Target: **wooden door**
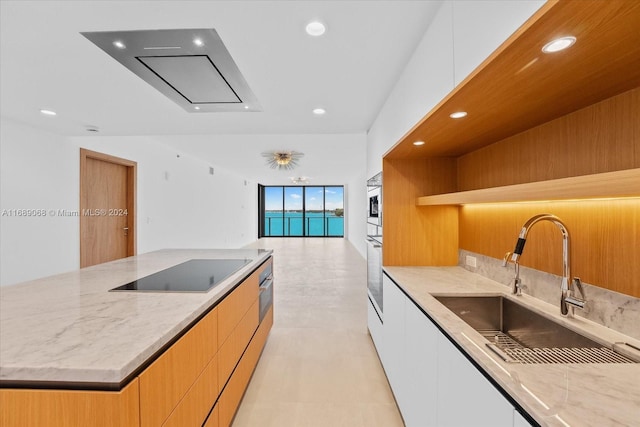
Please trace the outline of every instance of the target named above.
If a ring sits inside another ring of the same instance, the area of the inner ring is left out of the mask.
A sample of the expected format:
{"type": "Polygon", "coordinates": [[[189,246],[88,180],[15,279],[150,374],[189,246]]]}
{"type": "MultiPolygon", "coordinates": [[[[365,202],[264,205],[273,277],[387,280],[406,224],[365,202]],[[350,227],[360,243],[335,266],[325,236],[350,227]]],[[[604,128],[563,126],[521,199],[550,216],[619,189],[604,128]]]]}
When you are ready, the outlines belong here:
{"type": "Polygon", "coordinates": [[[80,166],[80,259],[81,267],[85,267],[135,255],[135,197],[136,163],[131,161],[87,150],[81,149],[80,166]]]}

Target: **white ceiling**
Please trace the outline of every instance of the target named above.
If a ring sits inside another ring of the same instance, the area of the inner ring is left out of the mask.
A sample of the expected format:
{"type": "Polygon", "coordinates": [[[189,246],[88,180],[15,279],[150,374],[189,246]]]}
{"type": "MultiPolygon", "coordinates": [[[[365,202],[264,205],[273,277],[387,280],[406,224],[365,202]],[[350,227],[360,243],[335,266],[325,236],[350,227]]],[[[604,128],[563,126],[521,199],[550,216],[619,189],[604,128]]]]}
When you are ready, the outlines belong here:
{"type": "Polygon", "coordinates": [[[5,117],[64,135],[87,136],[86,125],[96,125],[102,135],[304,134],[358,133],[368,130],[439,6],[439,1],[52,1],[2,1],[0,6],[0,113],[5,117]],[[79,34],[83,31],[105,31],[172,28],[215,28],[261,104],[263,112],[189,114],[79,34]],[[304,32],[305,24],[318,18],[327,24],[326,36],[314,39],[304,32]],[[325,117],[314,116],[310,111],[319,105],[327,110],[325,117]],[[57,117],[45,117],[38,112],[42,107],[58,112],[57,117]]]}

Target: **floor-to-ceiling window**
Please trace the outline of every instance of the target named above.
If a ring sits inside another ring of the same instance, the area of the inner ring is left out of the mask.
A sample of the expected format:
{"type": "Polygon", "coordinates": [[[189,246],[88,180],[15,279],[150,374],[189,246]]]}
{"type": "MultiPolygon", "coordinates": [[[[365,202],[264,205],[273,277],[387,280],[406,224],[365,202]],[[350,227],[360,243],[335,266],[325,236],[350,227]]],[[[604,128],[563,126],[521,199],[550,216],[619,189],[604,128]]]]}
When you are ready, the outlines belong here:
{"type": "Polygon", "coordinates": [[[340,186],[259,186],[259,237],[344,237],[344,188],[340,186]]]}

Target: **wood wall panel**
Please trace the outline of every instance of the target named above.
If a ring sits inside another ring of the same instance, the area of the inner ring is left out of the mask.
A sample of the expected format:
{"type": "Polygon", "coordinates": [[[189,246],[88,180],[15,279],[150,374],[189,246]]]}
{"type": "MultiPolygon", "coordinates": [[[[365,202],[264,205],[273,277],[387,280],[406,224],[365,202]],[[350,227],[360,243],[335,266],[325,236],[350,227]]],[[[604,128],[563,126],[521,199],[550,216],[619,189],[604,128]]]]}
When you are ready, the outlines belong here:
{"type": "Polygon", "coordinates": [[[56,390],[0,389],[0,427],[58,427],[81,426],[108,427],[139,427],[138,380],[135,379],[119,392],[56,390]]]}
{"type": "Polygon", "coordinates": [[[462,191],[599,173],[640,167],[640,88],[637,88],[508,138],[458,158],[457,191],[462,191]]]}
{"type": "Polygon", "coordinates": [[[140,426],[145,427],[155,427],[161,425],[168,417],[218,351],[217,334],[218,308],[215,308],[148,367],[139,377],[140,385],[140,426]]]}
{"type": "Polygon", "coordinates": [[[416,206],[416,198],[420,196],[456,191],[455,158],[439,158],[414,160],[390,159],[383,160],[383,233],[385,240],[383,246],[383,265],[453,265],[457,264],[458,230],[457,206],[443,206],[421,207],[416,206]]]}
{"type": "MultiPolygon", "coordinates": [[[[460,248],[501,259],[507,251],[513,251],[521,227],[531,216],[541,213],[552,213],[561,218],[566,224],[571,236],[571,252],[572,274],[581,278],[584,282],[636,297],[640,296],[640,199],[630,199],[563,202],[508,204],[480,204],[463,206],[460,210],[460,248]]],[[[562,237],[556,226],[546,222],[534,225],[529,234],[521,260],[521,265],[562,276],[562,237]]]]}

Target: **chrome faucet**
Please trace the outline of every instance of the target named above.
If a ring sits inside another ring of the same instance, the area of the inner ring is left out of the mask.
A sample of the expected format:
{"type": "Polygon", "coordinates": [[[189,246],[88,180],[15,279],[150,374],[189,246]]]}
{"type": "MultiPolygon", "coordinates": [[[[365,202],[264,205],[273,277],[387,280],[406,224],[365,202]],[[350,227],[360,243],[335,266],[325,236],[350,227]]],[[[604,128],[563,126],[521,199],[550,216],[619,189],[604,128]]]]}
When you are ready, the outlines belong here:
{"type": "MultiPolygon", "coordinates": [[[[541,221],[549,221],[556,225],[561,231],[563,239],[563,276],[561,286],[561,295],[560,306],[561,314],[567,316],[573,316],[574,307],[583,309],[586,302],[581,282],[578,277],[571,279],[570,262],[570,237],[566,226],[557,216],[550,214],[540,214],[534,216],[525,222],[520,232],[516,246],[509,260],[515,264],[515,273],[512,292],[517,295],[521,295],[521,281],[519,275],[519,259],[523,251],[527,236],[529,231],[533,225],[541,221]],[[574,297],[574,288],[578,288],[581,298],[574,297]]],[[[506,253],[503,265],[506,265],[510,253],[506,253]]]]}

